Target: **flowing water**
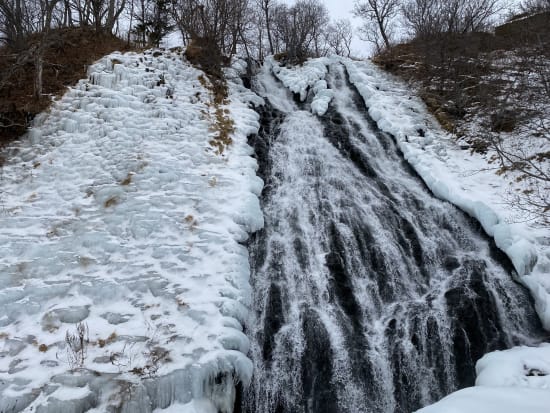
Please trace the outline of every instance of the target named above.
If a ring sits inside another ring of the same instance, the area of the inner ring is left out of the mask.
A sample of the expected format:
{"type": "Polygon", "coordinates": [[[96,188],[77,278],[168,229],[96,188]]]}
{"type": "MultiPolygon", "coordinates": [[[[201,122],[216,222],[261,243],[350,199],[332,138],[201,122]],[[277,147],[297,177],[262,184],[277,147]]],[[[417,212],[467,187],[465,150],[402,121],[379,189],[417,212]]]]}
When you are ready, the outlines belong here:
{"type": "Polygon", "coordinates": [[[306,105],[297,104],[285,88],[266,69],[256,77],[255,91],[268,98],[265,106],[259,108],[262,126],[257,136],[250,138],[260,165],[259,173],[266,183],[262,198],[266,227],[253,237],[250,244],[255,311],[247,327],[252,343],[251,355],[256,367],[252,385],[244,395],[241,410],[249,413],[318,412],[410,412],[457,389],[474,383],[476,361],[488,351],[536,341],[540,334],[540,326],[526,291],[512,280],[510,263],[485,236],[474,221],[448,203],[435,199],[401,156],[391,136],[379,131],[368,115],[360,97],[348,82],[344,66],[333,64],[327,79],[335,95],[328,112],[321,118],[311,115],[306,105]]]}

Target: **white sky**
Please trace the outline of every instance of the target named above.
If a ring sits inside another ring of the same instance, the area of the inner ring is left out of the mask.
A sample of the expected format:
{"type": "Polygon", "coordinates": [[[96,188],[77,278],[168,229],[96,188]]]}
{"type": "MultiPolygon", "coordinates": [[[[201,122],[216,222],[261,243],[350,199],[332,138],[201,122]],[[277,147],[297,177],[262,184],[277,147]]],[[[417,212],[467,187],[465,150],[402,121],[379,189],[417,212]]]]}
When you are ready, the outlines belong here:
{"type": "Polygon", "coordinates": [[[324,0],[323,2],[329,11],[330,16],[332,20],[340,19],[344,18],[349,19],[354,27],[354,37],[352,45],[352,55],[359,57],[367,57],[370,53],[372,46],[367,42],[360,40],[357,35],[357,29],[361,24],[361,19],[353,17],[352,11],[354,4],[354,0],[324,0]]]}

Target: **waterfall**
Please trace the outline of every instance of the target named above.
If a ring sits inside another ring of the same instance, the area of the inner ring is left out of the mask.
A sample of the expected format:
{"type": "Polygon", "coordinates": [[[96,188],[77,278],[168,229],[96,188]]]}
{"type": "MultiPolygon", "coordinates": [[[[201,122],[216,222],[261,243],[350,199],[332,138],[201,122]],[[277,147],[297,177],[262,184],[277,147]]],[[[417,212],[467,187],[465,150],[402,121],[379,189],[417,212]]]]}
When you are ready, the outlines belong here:
{"type": "Polygon", "coordinates": [[[527,292],[513,280],[510,262],[482,232],[477,223],[453,206],[434,197],[401,156],[391,136],[380,131],[367,112],[359,95],[350,85],[343,65],[331,64],[327,80],[335,95],[327,112],[321,118],[310,113],[307,104],[296,103],[288,90],[273,77],[268,66],[255,77],[254,90],[266,99],[266,104],[258,108],[262,125],[258,134],[250,138],[260,166],[259,174],[265,181],[262,202],[266,227],[250,239],[254,307],[246,330],[252,342],[251,355],[255,368],[252,384],[243,396],[241,410],[250,413],[409,412],[437,400],[456,389],[474,384],[476,361],[486,352],[539,341],[542,330],[527,292]]]}

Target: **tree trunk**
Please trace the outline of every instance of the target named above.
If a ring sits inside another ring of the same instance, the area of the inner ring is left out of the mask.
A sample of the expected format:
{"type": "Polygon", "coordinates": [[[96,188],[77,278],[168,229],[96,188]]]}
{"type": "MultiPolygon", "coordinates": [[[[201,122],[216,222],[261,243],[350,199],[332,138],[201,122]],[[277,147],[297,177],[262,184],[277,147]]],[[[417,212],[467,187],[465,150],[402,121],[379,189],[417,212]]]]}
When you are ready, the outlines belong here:
{"type": "Polygon", "coordinates": [[[266,5],[264,11],[265,12],[266,26],[267,33],[269,46],[270,48],[270,54],[274,54],[273,42],[272,40],[270,24],[268,3],[266,5]]]}
{"type": "Polygon", "coordinates": [[[43,85],[43,49],[41,45],[36,51],[35,60],[35,75],[34,94],[34,98],[39,101],[42,95],[43,85]]]}

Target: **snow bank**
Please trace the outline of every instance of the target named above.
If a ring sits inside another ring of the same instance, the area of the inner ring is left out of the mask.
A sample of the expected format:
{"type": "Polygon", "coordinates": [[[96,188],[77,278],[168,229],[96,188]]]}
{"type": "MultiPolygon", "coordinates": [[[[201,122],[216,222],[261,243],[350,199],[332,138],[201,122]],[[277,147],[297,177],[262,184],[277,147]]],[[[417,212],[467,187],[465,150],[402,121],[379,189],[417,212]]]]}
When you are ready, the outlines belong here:
{"type": "Polygon", "coordinates": [[[209,143],[214,138],[212,97],[198,79],[202,73],[183,62],[181,54],[157,51],[140,54],[111,54],[90,67],[89,76],[53,105],[50,113],[39,116],[27,139],[11,145],[0,183],[2,207],[0,215],[0,306],[0,411],[95,411],[150,412],[179,403],[188,411],[232,411],[236,382],[250,382],[253,364],[246,356],[250,344],[242,331],[250,302],[248,253],[242,243],[264,224],[258,198],[264,183],[255,175],[257,165],[246,137],[258,130],[258,115],[246,106],[250,96],[237,84],[231,86],[230,103],[221,109],[236,119],[233,143],[218,155],[209,143]]]}
{"type": "Polygon", "coordinates": [[[419,410],[415,413],[548,413],[550,404],[550,392],[544,390],[525,388],[512,388],[470,387],[453,393],[443,399],[439,402],[419,410]]]}
{"type": "Polygon", "coordinates": [[[506,191],[505,184],[493,171],[488,170],[486,160],[476,157],[458,149],[451,140],[436,124],[427,113],[426,108],[419,98],[412,96],[406,85],[380,70],[372,62],[358,62],[342,59],[348,71],[350,80],[357,88],[364,100],[371,116],[382,130],[394,135],[405,157],[436,196],[454,204],[479,221],[488,235],[493,237],[498,247],[507,254],[524,284],[529,288],[535,300],[537,311],[545,328],[550,330],[550,237],[547,230],[532,227],[525,223],[513,223],[513,210],[502,201],[502,195],[506,191]]]}
{"type": "Polygon", "coordinates": [[[453,393],[433,405],[421,409],[416,413],[516,413],[520,412],[537,413],[545,413],[549,411],[550,401],[550,344],[544,344],[540,347],[536,348],[522,346],[503,351],[495,351],[484,356],[476,363],[476,387],[467,388],[453,393]]]}

